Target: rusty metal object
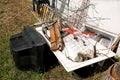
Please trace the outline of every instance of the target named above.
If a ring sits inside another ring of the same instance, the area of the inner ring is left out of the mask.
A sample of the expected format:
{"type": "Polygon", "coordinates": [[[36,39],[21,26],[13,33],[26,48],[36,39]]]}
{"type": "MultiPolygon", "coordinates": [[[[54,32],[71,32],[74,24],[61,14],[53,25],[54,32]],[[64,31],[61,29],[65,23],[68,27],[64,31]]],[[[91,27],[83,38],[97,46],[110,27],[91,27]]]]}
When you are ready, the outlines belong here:
{"type": "Polygon", "coordinates": [[[114,79],[115,80],[120,80],[120,62],[116,62],[118,63],[115,63],[113,69],[112,67],[112,71],[111,74],[114,79]]]}
{"type": "Polygon", "coordinates": [[[105,73],[103,76],[102,80],[120,80],[120,62],[117,62],[115,63],[109,67],[109,68],[105,73]]]}

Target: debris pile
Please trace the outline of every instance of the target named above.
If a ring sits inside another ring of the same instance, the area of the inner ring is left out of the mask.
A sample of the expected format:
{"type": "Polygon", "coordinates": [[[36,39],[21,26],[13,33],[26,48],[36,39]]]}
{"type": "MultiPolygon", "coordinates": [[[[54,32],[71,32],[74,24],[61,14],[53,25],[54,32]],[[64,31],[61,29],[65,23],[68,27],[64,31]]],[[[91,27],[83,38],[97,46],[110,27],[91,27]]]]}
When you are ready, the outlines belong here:
{"type": "MultiPolygon", "coordinates": [[[[113,51],[118,43],[120,39],[120,35],[114,34],[110,32],[99,28],[93,25],[88,24],[86,18],[88,17],[87,13],[87,9],[88,9],[90,5],[89,2],[91,0],[83,0],[81,1],[81,5],[77,10],[73,11],[70,8],[68,15],[63,12],[67,10],[65,6],[68,6],[69,9],[69,2],[71,0],[67,0],[62,1],[60,0],[61,4],[60,8],[57,8],[56,4],[54,2],[58,0],[51,0],[53,1],[52,8],[49,2],[46,2],[49,0],[47,0],[44,2],[38,2],[41,0],[33,0],[33,13],[40,23],[33,25],[37,27],[35,33],[37,34],[36,38],[32,33],[31,35],[31,31],[29,32],[30,34],[26,36],[29,37],[30,37],[31,41],[32,49],[33,49],[33,55],[36,54],[35,57],[34,64],[37,58],[38,60],[40,57],[41,61],[37,61],[38,63],[36,64],[40,69],[40,65],[43,66],[44,66],[44,58],[43,60],[42,57],[47,54],[44,53],[48,50],[44,47],[39,49],[34,49],[34,45],[37,40],[39,44],[40,42],[40,36],[38,36],[38,33],[41,33],[40,34],[44,40],[47,46],[50,45],[47,48],[50,48],[49,52],[52,56],[54,54],[60,62],[65,68],[68,72],[87,66],[104,60],[112,57],[116,55],[115,54],[113,51]],[[41,51],[39,52],[41,53],[34,53],[34,51],[41,51]],[[43,49],[45,51],[41,52],[43,49]],[[35,41],[32,40],[34,38],[35,41]],[[68,1],[68,3],[66,2],[67,1],[68,1]]],[[[19,60],[20,62],[26,60],[30,61],[30,62],[26,62],[26,64],[31,62],[31,64],[34,65],[32,61],[31,55],[29,60],[25,56],[24,60],[22,59],[19,60]]],[[[25,53],[23,50],[23,54],[29,53],[32,54],[29,50],[25,53]]],[[[18,40],[20,39],[16,38],[17,41],[20,41],[18,40]]],[[[41,40],[41,44],[43,43],[41,40]]],[[[14,50],[14,54],[16,54],[15,52],[14,50]]],[[[30,42],[28,41],[27,41],[28,43],[30,42]]],[[[37,42],[36,45],[38,45],[37,42]]],[[[51,60],[50,60],[51,62],[53,61],[51,60]]],[[[22,65],[26,66],[23,64],[22,64],[22,65]]],[[[17,36],[19,35],[14,35],[17,36]]]]}

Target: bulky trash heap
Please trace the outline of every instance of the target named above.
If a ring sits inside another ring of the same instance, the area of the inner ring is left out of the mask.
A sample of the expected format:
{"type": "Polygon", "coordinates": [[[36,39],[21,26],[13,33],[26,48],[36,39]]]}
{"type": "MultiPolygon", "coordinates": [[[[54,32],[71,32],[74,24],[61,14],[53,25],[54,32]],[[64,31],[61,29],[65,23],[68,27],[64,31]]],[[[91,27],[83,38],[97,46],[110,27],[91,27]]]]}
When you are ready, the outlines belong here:
{"type": "Polygon", "coordinates": [[[54,0],[50,1],[50,4],[48,0],[45,1],[47,2],[38,2],[35,0],[33,0],[33,10],[40,21],[42,21],[42,24],[38,24],[37,26],[41,26],[42,27],[42,31],[44,34],[46,38],[50,43],[51,50],[54,51],[60,50],[61,51],[66,51],[64,55],[69,59],[76,62],[88,60],[96,57],[99,54],[96,54],[96,44],[93,44],[91,41],[91,38],[97,41],[96,42],[96,43],[98,42],[107,48],[111,47],[111,40],[102,36],[97,37],[98,33],[97,35],[96,32],[88,30],[84,24],[84,23],[86,20],[87,13],[87,9],[91,6],[90,4],[90,0],[80,0],[81,4],[79,8],[76,10],[68,9],[67,10],[65,6],[69,7],[71,1],[69,0],[61,1],[63,0],[57,0],[59,1],[54,0]],[[63,3],[60,5],[62,6],[58,6],[59,2],[63,3]]]}
{"type": "Polygon", "coordinates": [[[57,20],[53,21],[50,25],[45,26],[44,24],[44,28],[42,25],[42,30],[46,38],[50,43],[51,49],[53,51],[59,50],[62,51],[63,49],[67,49],[68,53],[67,51],[66,56],[67,57],[73,61],[77,61],[75,62],[80,61],[87,60],[93,58],[94,58],[94,49],[95,49],[93,44],[91,44],[91,42],[89,40],[90,36],[94,36],[95,34],[93,33],[89,34],[88,32],[88,34],[83,32],[83,33],[79,30],[75,28],[70,26],[66,23],[60,22],[57,20]]]}

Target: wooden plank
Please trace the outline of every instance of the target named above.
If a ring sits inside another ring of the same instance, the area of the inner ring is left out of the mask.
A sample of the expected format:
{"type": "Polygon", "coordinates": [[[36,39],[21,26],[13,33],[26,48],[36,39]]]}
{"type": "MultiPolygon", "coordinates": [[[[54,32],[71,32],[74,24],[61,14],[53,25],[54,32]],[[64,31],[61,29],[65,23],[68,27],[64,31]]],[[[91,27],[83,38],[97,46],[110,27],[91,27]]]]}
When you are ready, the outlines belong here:
{"type": "Polygon", "coordinates": [[[60,31],[58,24],[58,21],[54,23],[50,29],[50,38],[51,46],[51,50],[57,50],[61,47],[60,46],[62,47],[62,41],[60,31]]]}
{"type": "Polygon", "coordinates": [[[119,57],[120,57],[120,43],[119,41],[118,47],[116,52],[116,56],[119,57]]]}

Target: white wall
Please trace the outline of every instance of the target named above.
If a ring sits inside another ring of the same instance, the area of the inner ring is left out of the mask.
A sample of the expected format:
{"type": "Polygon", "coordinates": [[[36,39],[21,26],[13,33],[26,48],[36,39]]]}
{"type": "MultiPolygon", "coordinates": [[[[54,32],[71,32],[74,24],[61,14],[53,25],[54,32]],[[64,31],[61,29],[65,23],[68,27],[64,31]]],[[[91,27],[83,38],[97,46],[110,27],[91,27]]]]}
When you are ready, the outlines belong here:
{"type": "Polygon", "coordinates": [[[99,27],[101,27],[105,29],[116,33],[120,33],[120,0],[91,0],[91,3],[95,5],[95,10],[96,8],[97,14],[94,10],[93,12],[91,8],[88,13],[90,15],[88,16],[94,17],[92,16],[96,17],[100,17],[105,18],[107,19],[100,21],[99,19],[98,22],[96,20],[96,24],[97,23],[99,23],[99,27]]]}

